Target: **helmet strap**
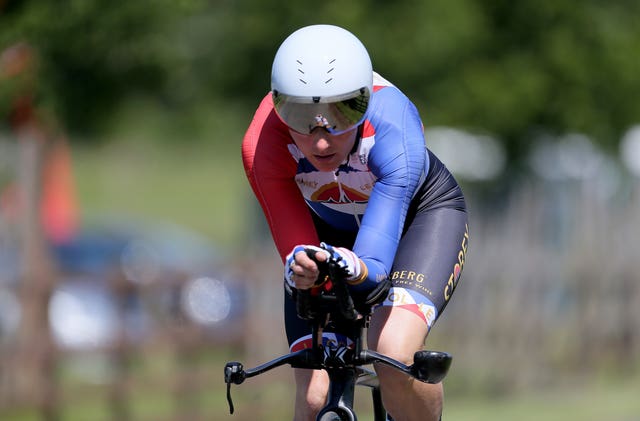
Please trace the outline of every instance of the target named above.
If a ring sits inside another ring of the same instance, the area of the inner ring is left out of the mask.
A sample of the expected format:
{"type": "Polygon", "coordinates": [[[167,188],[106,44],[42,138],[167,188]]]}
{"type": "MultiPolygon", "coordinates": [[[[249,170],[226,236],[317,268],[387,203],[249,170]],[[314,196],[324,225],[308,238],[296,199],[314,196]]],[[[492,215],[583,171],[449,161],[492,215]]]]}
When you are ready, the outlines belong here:
{"type": "Polygon", "coordinates": [[[357,130],[356,139],[352,148],[348,155],[350,155],[358,151],[363,132],[364,121],[358,126],[357,130]]]}

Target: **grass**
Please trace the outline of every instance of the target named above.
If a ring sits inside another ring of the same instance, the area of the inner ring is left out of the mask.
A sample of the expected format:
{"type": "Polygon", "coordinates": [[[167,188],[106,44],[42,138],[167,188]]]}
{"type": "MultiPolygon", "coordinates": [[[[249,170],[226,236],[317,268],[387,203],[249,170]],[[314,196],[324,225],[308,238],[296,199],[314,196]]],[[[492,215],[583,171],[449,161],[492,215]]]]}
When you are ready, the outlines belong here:
{"type": "Polygon", "coordinates": [[[538,390],[512,396],[493,399],[483,399],[451,396],[447,401],[446,410],[446,420],[465,421],[494,420],[506,420],[533,421],[542,419],[546,421],[635,421],[640,420],[640,402],[637,398],[637,392],[640,388],[640,379],[630,380],[610,381],[602,383],[585,385],[572,388],[558,388],[551,385],[543,390],[538,390]]]}
{"type": "Polygon", "coordinates": [[[236,246],[247,233],[246,215],[251,211],[250,192],[242,167],[239,149],[221,154],[212,147],[198,146],[175,148],[127,145],[121,143],[102,147],[98,150],[77,148],[74,154],[78,193],[84,220],[90,221],[103,214],[132,218],[150,219],[181,225],[198,232],[222,244],[236,246]]]}
{"type": "Polygon", "coordinates": [[[246,241],[253,226],[245,221],[255,219],[256,203],[251,192],[242,167],[240,147],[243,135],[251,116],[244,106],[231,104],[204,104],[185,111],[167,110],[142,98],[124,105],[101,139],[74,139],[74,168],[83,217],[87,222],[104,213],[167,222],[184,226],[211,238],[227,248],[236,248],[246,241]]]}

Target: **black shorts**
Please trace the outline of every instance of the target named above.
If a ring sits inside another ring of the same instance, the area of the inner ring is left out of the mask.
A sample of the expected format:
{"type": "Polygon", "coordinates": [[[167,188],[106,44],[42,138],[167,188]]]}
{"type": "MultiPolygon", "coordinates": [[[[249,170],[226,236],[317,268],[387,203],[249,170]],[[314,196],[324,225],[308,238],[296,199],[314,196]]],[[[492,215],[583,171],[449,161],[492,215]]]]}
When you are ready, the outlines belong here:
{"type": "MultiPolygon", "coordinates": [[[[458,283],[466,256],[469,238],[468,223],[465,201],[460,187],[448,170],[430,151],[430,169],[428,175],[414,198],[408,212],[403,234],[398,248],[390,275],[393,285],[382,306],[401,306],[421,317],[430,329],[442,313],[458,283]]],[[[291,298],[285,295],[285,324],[289,345],[292,351],[299,349],[310,337],[310,327],[308,322],[297,317],[295,304],[291,298]]],[[[321,241],[337,246],[352,248],[357,233],[336,230],[314,215],[314,221],[321,241]]],[[[338,335],[334,340],[344,339],[339,326],[328,326],[325,330],[329,332],[329,336],[338,335]]]]}

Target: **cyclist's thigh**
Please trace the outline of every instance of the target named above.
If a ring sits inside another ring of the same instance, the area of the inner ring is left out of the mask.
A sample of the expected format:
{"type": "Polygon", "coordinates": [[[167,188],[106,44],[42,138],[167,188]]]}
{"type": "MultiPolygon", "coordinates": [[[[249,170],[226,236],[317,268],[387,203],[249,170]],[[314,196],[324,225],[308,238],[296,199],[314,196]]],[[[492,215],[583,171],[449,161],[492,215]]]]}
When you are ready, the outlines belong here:
{"type": "Polygon", "coordinates": [[[369,348],[391,357],[404,363],[409,364],[412,362],[414,353],[422,348],[428,333],[428,326],[423,320],[415,314],[400,307],[388,306],[384,306],[376,309],[372,316],[367,334],[367,339],[369,348]]]}
{"type": "Polygon", "coordinates": [[[412,311],[421,318],[430,328],[440,315],[449,301],[458,282],[467,252],[468,236],[467,214],[464,210],[448,207],[439,207],[434,209],[419,211],[408,227],[400,243],[390,276],[393,286],[383,306],[399,307],[412,311]]]}

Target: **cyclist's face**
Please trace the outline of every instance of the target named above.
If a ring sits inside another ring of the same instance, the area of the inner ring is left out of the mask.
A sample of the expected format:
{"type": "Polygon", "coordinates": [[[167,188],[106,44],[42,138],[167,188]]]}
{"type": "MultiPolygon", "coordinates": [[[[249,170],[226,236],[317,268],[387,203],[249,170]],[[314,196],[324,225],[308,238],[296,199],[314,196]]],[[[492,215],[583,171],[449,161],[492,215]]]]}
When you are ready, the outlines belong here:
{"type": "Polygon", "coordinates": [[[296,145],[314,167],[321,171],[333,171],[346,160],[355,142],[357,131],[357,126],[347,132],[337,135],[332,135],[320,127],[313,130],[311,134],[306,135],[290,130],[290,133],[296,145]]]}

